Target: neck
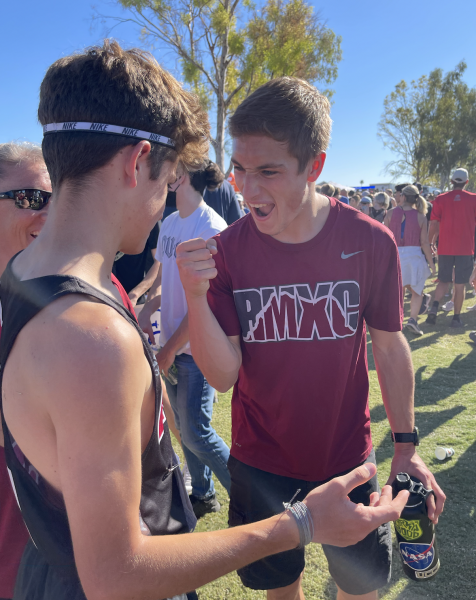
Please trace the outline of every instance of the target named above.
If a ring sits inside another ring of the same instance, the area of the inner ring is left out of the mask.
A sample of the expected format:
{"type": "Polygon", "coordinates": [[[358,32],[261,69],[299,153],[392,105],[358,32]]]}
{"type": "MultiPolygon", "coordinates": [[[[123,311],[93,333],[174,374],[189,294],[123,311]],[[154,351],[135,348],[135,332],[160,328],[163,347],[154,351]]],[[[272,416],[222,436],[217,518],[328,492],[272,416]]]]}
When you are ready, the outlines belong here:
{"type": "Polygon", "coordinates": [[[326,221],[330,211],[330,204],[328,199],[324,196],[316,193],[313,186],[308,186],[307,192],[299,213],[291,223],[287,226],[285,230],[273,237],[279,241],[286,243],[304,243],[314,238],[322,229],[326,221]]]}
{"type": "Polygon", "coordinates": [[[39,237],[31,244],[19,258],[18,271],[22,279],[26,279],[51,274],[65,274],[74,275],[86,280],[96,287],[104,287],[109,282],[114,258],[121,245],[121,234],[120,209],[115,212],[111,205],[104,203],[104,193],[81,198],[69,198],[60,193],[58,199],[51,203],[48,218],[39,237]]]}
{"type": "Polygon", "coordinates": [[[179,214],[182,219],[186,218],[189,216],[204,202],[201,194],[192,188],[185,190],[181,193],[177,193],[176,201],[177,207],[179,214]]]}

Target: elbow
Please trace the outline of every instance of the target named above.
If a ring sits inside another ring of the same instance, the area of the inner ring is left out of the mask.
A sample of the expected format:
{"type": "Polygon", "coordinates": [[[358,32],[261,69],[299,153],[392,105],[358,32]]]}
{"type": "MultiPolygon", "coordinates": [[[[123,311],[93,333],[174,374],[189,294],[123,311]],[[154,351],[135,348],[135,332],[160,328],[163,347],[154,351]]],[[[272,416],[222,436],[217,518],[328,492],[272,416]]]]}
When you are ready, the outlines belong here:
{"type": "Polygon", "coordinates": [[[237,375],[236,377],[224,378],[216,378],[207,379],[211,387],[212,387],[221,393],[225,393],[229,391],[233,387],[237,379],[237,375]]]}
{"type": "Polygon", "coordinates": [[[130,579],[131,567],[117,564],[111,569],[112,565],[103,565],[104,569],[95,568],[86,573],[80,571],[79,574],[82,587],[87,600],[129,600],[136,595],[138,590],[130,589],[134,578],[130,579]]]}
{"type": "Polygon", "coordinates": [[[230,384],[232,385],[227,384],[221,385],[211,386],[215,389],[220,393],[225,393],[227,392],[233,387],[234,383],[230,384]]]}
{"type": "Polygon", "coordinates": [[[90,581],[87,585],[82,582],[84,592],[87,600],[129,600],[134,597],[137,590],[132,590],[128,589],[128,586],[122,585],[118,585],[117,578],[115,582],[112,578],[107,578],[106,582],[104,579],[94,582],[90,581]]]}
{"type": "Polygon", "coordinates": [[[221,393],[225,393],[229,391],[235,384],[238,378],[239,368],[231,371],[226,371],[216,372],[205,374],[207,380],[211,387],[212,387],[221,393]]]}

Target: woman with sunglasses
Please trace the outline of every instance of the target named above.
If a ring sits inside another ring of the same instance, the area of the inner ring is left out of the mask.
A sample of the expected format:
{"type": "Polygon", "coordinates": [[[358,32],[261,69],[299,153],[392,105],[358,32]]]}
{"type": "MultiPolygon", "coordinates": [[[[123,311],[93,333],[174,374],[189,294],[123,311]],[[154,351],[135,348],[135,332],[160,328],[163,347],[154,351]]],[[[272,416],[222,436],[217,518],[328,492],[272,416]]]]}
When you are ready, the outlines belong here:
{"type": "MultiPolygon", "coordinates": [[[[48,205],[51,194],[51,184],[40,147],[27,143],[0,143],[0,277],[11,258],[17,253],[24,249],[37,237],[43,226],[47,215],[48,205]]],[[[13,597],[13,590],[19,564],[28,536],[15,498],[6,467],[3,444],[3,434],[0,426],[0,599],[9,599],[13,597]]],[[[1,287],[0,290],[0,336],[2,323],[1,314],[1,287]]]]}
{"type": "Polygon", "coordinates": [[[27,143],[20,144],[12,143],[0,144],[0,276],[11,257],[25,248],[37,237],[43,226],[47,215],[48,205],[51,195],[51,185],[40,147],[27,143]]]}

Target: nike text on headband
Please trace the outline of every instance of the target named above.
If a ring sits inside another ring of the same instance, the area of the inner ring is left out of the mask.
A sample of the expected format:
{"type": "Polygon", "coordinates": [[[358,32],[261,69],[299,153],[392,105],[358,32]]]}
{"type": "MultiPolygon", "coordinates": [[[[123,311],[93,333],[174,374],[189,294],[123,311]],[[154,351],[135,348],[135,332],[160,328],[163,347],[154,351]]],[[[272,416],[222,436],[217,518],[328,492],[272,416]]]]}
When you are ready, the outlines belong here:
{"type": "Polygon", "coordinates": [[[77,131],[88,131],[96,133],[103,133],[121,135],[135,138],[139,140],[141,139],[160,144],[171,148],[175,148],[175,142],[170,138],[154,133],[146,132],[135,128],[112,125],[101,123],[75,122],[66,122],[62,123],[56,123],[48,124],[43,126],[43,134],[46,135],[55,133],[77,131]]]}

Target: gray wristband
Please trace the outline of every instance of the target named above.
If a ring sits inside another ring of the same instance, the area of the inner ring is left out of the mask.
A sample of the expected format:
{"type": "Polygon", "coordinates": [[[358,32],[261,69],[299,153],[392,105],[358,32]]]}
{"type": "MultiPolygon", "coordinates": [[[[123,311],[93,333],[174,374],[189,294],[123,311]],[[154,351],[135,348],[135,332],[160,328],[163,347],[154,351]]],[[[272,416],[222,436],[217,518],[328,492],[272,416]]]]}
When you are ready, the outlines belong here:
{"type": "Polygon", "coordinates": [[[309,509],[304,503],[297,501],[292,505],[288,505],[287,508],[292,514],[296,521],[298,527],[300,540],[299,548],[302,548],[312,542],[314,534],[314,526],[312,517],[309,509]]]}

